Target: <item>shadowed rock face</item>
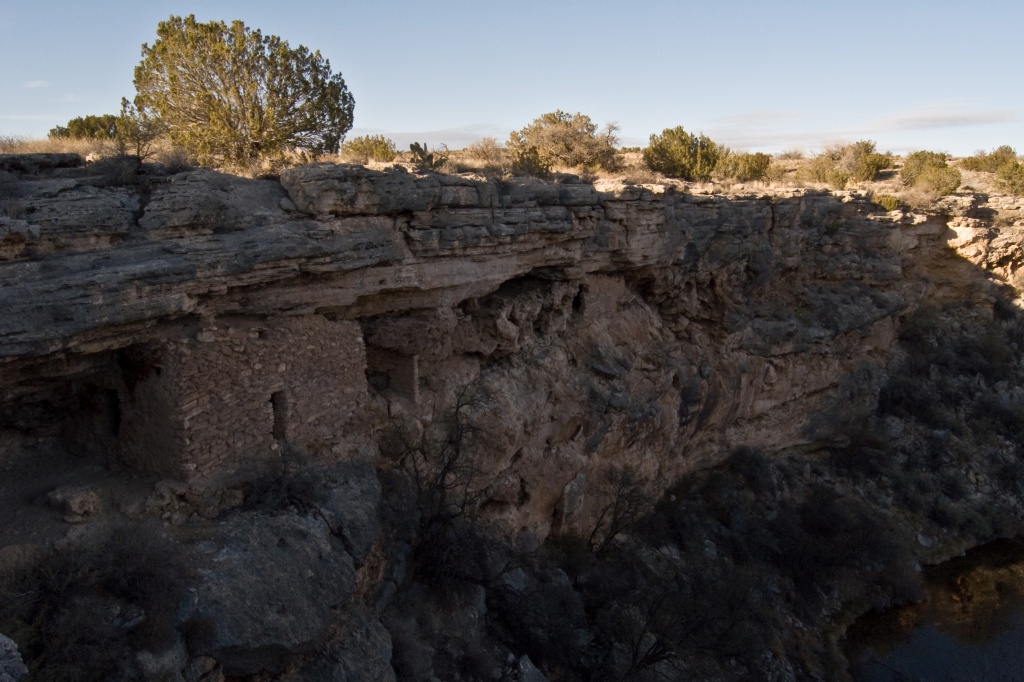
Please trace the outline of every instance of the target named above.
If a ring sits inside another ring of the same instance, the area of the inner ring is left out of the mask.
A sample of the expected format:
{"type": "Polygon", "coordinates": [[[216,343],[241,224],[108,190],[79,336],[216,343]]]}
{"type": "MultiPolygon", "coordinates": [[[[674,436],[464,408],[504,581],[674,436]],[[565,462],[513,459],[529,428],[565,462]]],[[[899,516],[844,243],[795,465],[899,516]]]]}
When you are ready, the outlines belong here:
{"type": "MultiPolygon", "coordinates": [[[[188,591],[163,595],[176,613],[174,627],[118,663],[127,678],[209,680],[256,674],[261,679],[450,679],[467,664],[483,678],[537,679],[568,664],[583,679],[629,676],[654,634],[671,639],[664,679],[798,679],[835,676],[834,636],[856,611],[909,595],[914,563],[940,560],[974,542],[1021,529],[1021,372],[1017,355],[1024,332],[1018,309],[1021,202],[964,195],[942,200],[934,216],[883,212],[861,197],[800,190],[757,196],[710,196],[675,189],[445,176],[328,165],[291,169],[278,180],[247,180],[199,170],[167,176],[156,168],[106,174],[71,157],[0,158],[0,505],[11,521],[0,532],[0,574],[38,563],[93,544],[118,516],[131,520],[124,550],[131,576],[167,553],[141,530],[157,515],[186,567],[170,563],[161,574],[188,582],[188,591]],[[613,502],[625,505],[632,527],[606,515],[613,502]],[[572,561],[569,539],[594,549],[572,561]],[[644,610],[660,617],[620,632],[644,610]],[[570,531],[533,553],[552,531],[570,531]],[[652,500],[678,481],[649,515],[652,500]]],[[[115,594],[82,584],[87,600],[58,597],[57,612],[84,603],[156,609],[131,591],[115,594]]]]}
{"type": "MultiPolygon", "coordinates": [[[[83,402],[109,422],[132,417],[139,349],[189,358],[241,353],[219,389],[161,382],[146,404],[172,405],[164,431],[183,434],[237,422],[233,410],[266,433],[245,453],[222,452],[179,475],[237,473],[252,449],[297,445],[321,458],[340,459],[374,441],[374,434],[401,416],[423,428],[445,412],[457,387],[478,383],[491,398],[473,417],[484,435],[475,456],[488,513],[513,534],[542,537],[553,527],[576,527],[592,516],[611,472],[628,464],[659,484],[720,460],[737,445],[754,445],[770,451],[827,442],[843,424],[873,407],[900,319],[927,295],[987,299],[975,266],[946,249],[947,219],[885,212],[859,198],[805,190],[758,196],[712,196],[649,188],[516,179],[507,182],[326,164],[289,169],[277,180],[247,180],[200,169],[170,176],[142,175],[137,185],[117,186],[65,162],[27,166],[1,160],[7,192],[18,200],[0,223],[0,401],[9,406],[7,427],[23,427],[34,407],[49,403],[66,415],[65,433],[100,431],[83,402]],[[288,376],[292,341],[271,345],[282,320],[316,320],[363,349],[346,354],[362,368],[312,373],[296,386],[265,378],[267,396],[246,404],[236,394],[269,371],[288,376]],[[294,398],[308,385],[309,398],[339,411],[337,432],[299,438],[294,398]],[[113,408],[99,410],[89,391],[109,396],[113,408]]],[[[966,205],[952,207],[956,238],[975,259],[1012,277],[1020,242],[966,205]]],[[[146,469],[146,460],[124,447],[116,424],[101,436],[121,457],[146,469]]],[[[162,365],[155,359],[141,371],[147,382],[162,365]]]]}

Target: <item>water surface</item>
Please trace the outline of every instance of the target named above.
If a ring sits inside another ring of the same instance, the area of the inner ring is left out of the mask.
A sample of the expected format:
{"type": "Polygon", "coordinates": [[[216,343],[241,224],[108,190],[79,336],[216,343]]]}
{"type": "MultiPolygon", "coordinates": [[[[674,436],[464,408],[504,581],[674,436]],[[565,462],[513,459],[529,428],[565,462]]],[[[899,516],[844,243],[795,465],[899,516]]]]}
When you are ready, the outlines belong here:
{"type": "Polygon", "coordinates": [[[965,555],[924,570],[926,597],[922,603],[868,615],[858,620],[849,631],[847,652],[852,663],[851,673],[857,682],[946,682],[958,681],[991,682],[1007,680],[1024,681],[1024,541],[998,541],[973,550],[965,555]]]}

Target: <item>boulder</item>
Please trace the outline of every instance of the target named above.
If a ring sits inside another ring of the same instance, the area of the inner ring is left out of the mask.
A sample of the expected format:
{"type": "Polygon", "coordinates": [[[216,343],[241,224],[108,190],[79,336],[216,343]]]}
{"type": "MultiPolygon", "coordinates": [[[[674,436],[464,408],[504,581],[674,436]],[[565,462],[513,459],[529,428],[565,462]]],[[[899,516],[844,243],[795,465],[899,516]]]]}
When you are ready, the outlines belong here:
{"type": "MultiPolygon", "coordinates": [[[[395,682],[395,674],[391,666],[392,646],[390,632],[378,621],[369,621],[359,618],[355,624],[347,628],[343,635],[323,652],[314,656],[312,662],[300,671],[294,682],[377,682],[395,682]]],[[[291,682],[293,678],[286,678],[291,682]]]]}
{"type": "Polygon", "coordinates": [[[46,495],[46,502],[50,507],[64,514],[64,520],[70,523],[79,523],[98,514],[101,508],[101,500],[96,492],[86,487],[78,486],[60,486],[46,495]]]}
{"type": "Polygon", "coordinates": [[[17,646],[14,641],[0,633],[0,682],[19,682],[27,678],[28,670],[24,664],[17,646]]]}
{"type": "Polygon", "coordinates": [[[517,680],[520,682],[548,682],[546,676],[535,666],[527,655],[523,655],[517,662],[516,667],[517,680]]]}
{"type": "Polygon", "coordinates": [[[318,497],[317,505],[321,515],[333,534],[339,538],[357,566],[362,565],[377,539],[381,529],[378,511],[382,491],[375,469],[368,463],[350,463],[336,472],[318,497]]]}
{"type": "Polygon", "coordinates": [[[268,514],[253,513],[231,516],[220,524],[196,592],[194,604],[186,624],[190,651],[195,655],[209,656],[219,662],[227,676],[251,675],[263,670],[280,670],[285,656],[310,651],[321,646],[338,610],[350,600],[355,587],[355,571],[352,559],[321,518],[295,514],[268,514]]]}

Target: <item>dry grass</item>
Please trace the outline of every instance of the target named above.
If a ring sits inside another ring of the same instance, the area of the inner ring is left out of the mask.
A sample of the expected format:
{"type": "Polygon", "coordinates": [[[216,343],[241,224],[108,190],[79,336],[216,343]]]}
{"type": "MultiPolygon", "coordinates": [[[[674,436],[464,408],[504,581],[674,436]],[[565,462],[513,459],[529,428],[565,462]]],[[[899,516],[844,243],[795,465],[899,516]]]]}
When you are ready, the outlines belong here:
{"type": "MultiPolygon", "coordinates": [[[[33,154],[76,153],[89,162],[120,156],[121,152],[116,143],[110,140],[70,139],[56,139],[52,138],[36,139],[9,135],[0,137],[0,154],[33,154]]],[[[146,159],[163,165],[172,173],[195,167],[195,161],[183,150],[164,143],[156,146],[151,156],[146,159]]]]}
{"type": "Polygon", "coordinates": [[[961,166],[960,170],[962,178],[961,190],[973,191],[977,193],[992,194],[1001,194],[995,183],[995,173],[980,171],[974,171],[963,169],[961,166]]]}
{"type": "MultiPolygon", "coordinates": [[[[802,150],[793,149],[774,155],[768,181],[741,183],[724,180],[687,184],[696,190],[707,192],[748,193],[801,188],[830,189],[827,184],[796,178],[800,169],[814,159],[806,158],[802,150]]],[[[492,178],[509,178],[514,170],[508,150],[502,143],[491,138],[485,138],[463,149],[449,151],[447,161],[439,171],[446,173],[473,173],[492,178]]],[[[116,145],[112,141],[52,139],[34,139],[9,135],[0,137],[0,153],[77,153],[91,161],[119,154],[116,145]]],[[[555,172],[578,174],[585,180],[598,180],[636,185],[680,185],[643,165],[642,152],[631,148],[620,153],[622,166],[614,171],[592,170],[582,174],[581,169],[555,168],[555,172]]],[[[850,183],[848,189],[898,197],[904,204],[916,208],[926,208],[931,199],[903,186],[898,176],[903,160],[897,157],[895,167],[882,173],[879,179],[869,182],[850,183]]],[[[959,168],[963,178],[960,190],[984,194],[1002,194],[996,186],[994,173],[962,169],[954,158],[949,165],[959,168]]],[[[173,173],[196,166],[183,150],[164,144],[158,147],[150,160],[163,164],[173,173]]],[[[382,170],[395,165],[406,165],[411,162],[408,152],[399,152],[391,163],[369,161],[367,167],[382,170]]],[[[251,176],[279,173],[280,167],[246,169],[239,174],[251,176]]],[[[346,164],[345,159],[336,155],[323,155],[315,160],[346,164]]],[[[283,165],[299,165],[306,159],[287,159],[283,165]]],[[[17,210],[8,207],[7,214],[17,210]]]]}
{"type": "Polygon", "coordinates": [[[9,135],[0,137],[0,153],[11,154],[54,153],[78,153],[84,158],[90,155],[99,156],[109,156],[117,153],[116,145],[109,141],[79,139],[81,140],[59,139],[35,139],[9,135]]]}

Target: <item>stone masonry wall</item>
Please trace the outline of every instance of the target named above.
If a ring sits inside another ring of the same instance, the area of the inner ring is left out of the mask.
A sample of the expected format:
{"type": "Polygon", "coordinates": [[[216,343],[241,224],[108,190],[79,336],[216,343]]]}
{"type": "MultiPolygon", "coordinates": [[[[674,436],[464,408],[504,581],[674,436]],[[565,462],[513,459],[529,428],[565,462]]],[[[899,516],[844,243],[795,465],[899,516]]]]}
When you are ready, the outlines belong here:
{"type": "Polygon", "coordinates": [[[222,321],[187,338],[151,342],[129,350],[129,359],[123,366],[121,445],[123,458],[134,466],[186,480],[259,471],[280,458],[285,448],[296,447],[322,458],[332,457],[348,436],[355,435],[345,426],[366,400],[366,360],[359,326],[351,322],[332,322],[320,316],[304,316],[264,322],[222,321]]]}

